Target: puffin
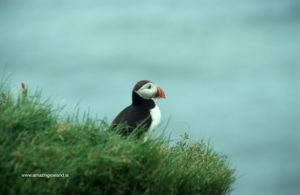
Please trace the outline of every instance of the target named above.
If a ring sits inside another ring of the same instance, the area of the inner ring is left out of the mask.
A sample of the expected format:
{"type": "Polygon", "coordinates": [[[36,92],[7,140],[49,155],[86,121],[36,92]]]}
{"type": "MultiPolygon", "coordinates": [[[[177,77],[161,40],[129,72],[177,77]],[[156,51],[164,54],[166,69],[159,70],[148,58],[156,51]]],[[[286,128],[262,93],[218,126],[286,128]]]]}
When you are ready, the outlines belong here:
{"type": "Polygon", "coordinates": [[[118,129],[118,132],[124,137],[129,136],[136,128],[139,129],[141,128],[144,131],[137,132],[136,136],[139,137],[154,130],[159,124],[161,119],[161,114],[160,110],[156,104],[153,100],[153,98],[166,98],[164,91],[160,87],[153,83],[147,80],[142,80],[137,82],[134,87],[132,91],[132,104],[127,107],[120,112],[112,122],[111,129],[118,129]]]}

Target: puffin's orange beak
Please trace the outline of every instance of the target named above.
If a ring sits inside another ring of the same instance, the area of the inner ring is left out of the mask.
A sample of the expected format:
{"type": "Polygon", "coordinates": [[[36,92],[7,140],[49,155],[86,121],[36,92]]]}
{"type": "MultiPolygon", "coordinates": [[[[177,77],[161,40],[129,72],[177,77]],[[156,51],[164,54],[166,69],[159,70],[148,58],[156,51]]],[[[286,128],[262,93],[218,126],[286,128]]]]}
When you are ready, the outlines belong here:
{"type": "Polygon", "coordinates": [[[165,94],[163,90],[158,86],[156,86],[157,90],[156,91],[153,95],[154,98],[165,98],[165,94]]]}

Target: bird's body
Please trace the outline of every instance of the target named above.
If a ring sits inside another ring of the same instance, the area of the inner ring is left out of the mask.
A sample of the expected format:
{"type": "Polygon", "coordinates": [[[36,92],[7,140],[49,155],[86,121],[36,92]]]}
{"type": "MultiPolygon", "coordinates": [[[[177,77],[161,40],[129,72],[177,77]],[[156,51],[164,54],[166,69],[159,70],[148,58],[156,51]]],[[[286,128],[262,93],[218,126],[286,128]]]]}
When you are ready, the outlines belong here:
{"type": "Polygon", "coordinates": [[[123,136],[127,136],[131,134],[137,127],[142,127],[146,130],[144,132],[140,132],[136,135],[140,136],[143,133],[151,131],[157,127],[160,122],[161,118],[161,114],[159,108],[151,98],[165,98],[165,95],[161,88],[148,81],[143,80],[137,83],[134,88],[132,92],[132,104],[119,113],[112,123],[112,127],[120,126],[120,132],[123,136]]]}

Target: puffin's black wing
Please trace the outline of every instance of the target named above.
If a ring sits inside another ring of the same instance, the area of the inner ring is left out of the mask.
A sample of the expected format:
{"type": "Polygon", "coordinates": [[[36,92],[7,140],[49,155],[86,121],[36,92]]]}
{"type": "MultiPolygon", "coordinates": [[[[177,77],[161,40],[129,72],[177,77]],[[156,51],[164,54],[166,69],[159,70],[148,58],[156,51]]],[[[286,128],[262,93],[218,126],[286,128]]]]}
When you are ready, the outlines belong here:
{"type": "Polygon", "coordinates": [[[149,109],[139,106],[131,105],[127,107],[122,111],[121,111],[113,121],[112,124],[112,128],[114,128],[119,125],[123,125],[119,127],[121,127],[120,132],[123,136],[128,136],[136,127],[140,125],[147,129],[150,127],[152,120],[149,110],[149,109]]]}

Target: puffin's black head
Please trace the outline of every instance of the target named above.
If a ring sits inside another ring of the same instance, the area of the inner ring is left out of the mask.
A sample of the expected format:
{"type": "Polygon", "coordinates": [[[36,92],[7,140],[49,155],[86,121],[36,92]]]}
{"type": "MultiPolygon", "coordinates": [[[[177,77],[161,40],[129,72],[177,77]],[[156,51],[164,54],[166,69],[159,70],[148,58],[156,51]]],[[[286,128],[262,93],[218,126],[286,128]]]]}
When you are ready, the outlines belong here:
{"type": "Polygon", "coordinates": [[[165,94],[163,90],[158,86],[149,81],[145,80],[144,80],[137,82],[133,89],[133,93],[135,93],[140,97],[144,99],[161,98],[165,98],[165,94]]]}

